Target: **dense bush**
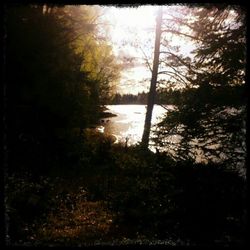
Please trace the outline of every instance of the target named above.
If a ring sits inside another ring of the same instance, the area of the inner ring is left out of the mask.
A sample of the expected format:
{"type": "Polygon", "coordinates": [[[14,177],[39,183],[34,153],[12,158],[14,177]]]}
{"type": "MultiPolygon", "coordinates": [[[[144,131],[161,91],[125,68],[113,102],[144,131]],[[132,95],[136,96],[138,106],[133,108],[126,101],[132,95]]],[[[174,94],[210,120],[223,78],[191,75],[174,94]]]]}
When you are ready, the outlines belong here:
{"type": "Polygon", "coordinates": [[[109,199],[111,208],[121,215],[119,223],[132,224],[134,229],[134,234],[138,231],[151,237],[156,234],[159,238],[164,239],[170,234],[177,235],[183,239],[190,240],[199,244],[214,244],[218,241],[234,241],[234,237],[244,237],[244,224],[246,208],[246,182],[234,172],[225,170],[225,166],[217,164],[206,165],[189,162],[175,163],[167,158],[161,156],[161,160],[155,156],[145,157],[139,160],[132,154],[127,154],[122,157],[119,155],[121,169],[119,173],[113,180],[109,199]],[[238,233],[233,232],[235,229],[238,233]]]}

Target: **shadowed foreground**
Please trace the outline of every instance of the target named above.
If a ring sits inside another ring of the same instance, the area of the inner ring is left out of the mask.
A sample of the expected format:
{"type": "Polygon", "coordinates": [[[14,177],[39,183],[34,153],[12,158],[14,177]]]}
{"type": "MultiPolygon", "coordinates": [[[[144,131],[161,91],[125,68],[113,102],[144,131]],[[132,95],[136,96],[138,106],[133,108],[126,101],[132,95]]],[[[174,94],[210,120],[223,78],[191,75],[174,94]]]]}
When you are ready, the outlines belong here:
{"type": "MultiPolygon", "coordinates": [[[[34,173],[25,174],[19,173],[12,174],[8,177],[7,194],[7,200],[9,221],[7,225],[9,229],[10,244],[33,245],[66,245],[70,246],[96,244],[131,244],[136,243],[146,244],[189,245],[218,245],[241,246],[245,243],[244,239],[246,218],[246,181],[235,172],[226,170],[226,166],[213,164],[208,165],[196,164],[189,162],[174,162],[165,155],[159,153],[143,152],[138,146],[130,147],[112,144],[112,140],[102,134],[89,131],[82,137],[78,139],[85,151],[83,156],[66,168],[60,166],[52,172],[39,176],[34,173]]],[[[61,156],[65,161],[67,157],[61,156]]]]}

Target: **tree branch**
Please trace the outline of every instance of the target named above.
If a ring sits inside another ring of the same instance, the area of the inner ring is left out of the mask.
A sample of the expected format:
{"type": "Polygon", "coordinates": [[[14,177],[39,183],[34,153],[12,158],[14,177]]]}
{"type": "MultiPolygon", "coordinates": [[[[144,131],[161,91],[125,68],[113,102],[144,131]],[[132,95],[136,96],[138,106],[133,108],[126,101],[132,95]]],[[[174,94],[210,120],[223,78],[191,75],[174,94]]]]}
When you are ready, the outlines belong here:
{"type": "Polygon", "coordinates": [[[186,63],[185,61],[175,54],[169,51],[162,51],[159,53],[168,54],[169,54],[173,56],[179,60],[184,66],[188,67],[191,72],[192,70],[192,73],[198,73],[194,71],[191,67],[191,65],[186,63]]]}
{"type": "Polygon", "coordinates": [[[190,38],[194,40],[200,41],[204,41],[203,40],[197,37],[184,33],[183,33],[179,31],[169,29],[165,29],[161,31],[163,32],[161,33],[168,32],[175,34],[184,36],[190,38]]]}
{"type": "Polygon", "coordinates": [[[153,71],[151,67],[148,59],[145,53],[141,47],[138,48],[142,51],[142,52],[144,56],[144,60],[145,60],[147,65],[151,72],[152,74],[152,70],[153,71]]]}
{"type": "MultiPolygon", "coordinates": [[[[158,72],[158,74],[166,74],[170,76],[174,76],[173,75],[178,77],[179,80],[186,85],[188,84],[179,76],[179,75],[174,72],[168,71],[160,71],[162,72],[158,72]]],[[[175,77],[174,78],[177,80],[175,77]]]]}

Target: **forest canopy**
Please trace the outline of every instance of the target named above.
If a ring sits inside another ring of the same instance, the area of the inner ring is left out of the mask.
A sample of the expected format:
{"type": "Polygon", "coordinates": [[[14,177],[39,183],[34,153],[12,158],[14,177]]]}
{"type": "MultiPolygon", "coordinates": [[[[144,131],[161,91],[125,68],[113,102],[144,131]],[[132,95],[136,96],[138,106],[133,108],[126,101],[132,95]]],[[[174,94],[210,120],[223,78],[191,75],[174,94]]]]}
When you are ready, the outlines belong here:
{"type": "MultiPolygon", "coordinates": [[[[10,94],[9,107],[18,108],[23,104],[28,105],[39,112],[43,109],[47,109],[53,117],[57,117],[64,120],[63,124],[70,127],[79,126],[85,126],[97,118],[86,115],[91,110],[98,113],[100,107],[113,85],[119,78],[119,65],[116,61],[111,48],[100,33],[100,28],[98,24],[98,17],[102,15],[101,9],[97,7],[87,6],[78,7],[78,6],[31,5],[27,6],[19,5],[9,7],[7,13],[8,22],[7,27],[8,36],[7,41],[7,59],[8,91],[10,94]],[[15,71],[15,75],[10,73],[15,71]]],[[[54,122],[49,121],[52,127],[54,122]]]]}

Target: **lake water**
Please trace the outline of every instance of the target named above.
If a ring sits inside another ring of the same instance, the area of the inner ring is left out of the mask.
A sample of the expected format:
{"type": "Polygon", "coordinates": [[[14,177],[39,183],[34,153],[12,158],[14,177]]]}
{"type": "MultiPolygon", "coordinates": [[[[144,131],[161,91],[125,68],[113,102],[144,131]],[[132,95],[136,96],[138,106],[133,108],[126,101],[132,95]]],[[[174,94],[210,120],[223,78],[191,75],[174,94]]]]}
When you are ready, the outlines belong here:
{"type": "MultiPolygon", "coordinates": [[[[100,121],[100,125],[96,129],[102,133],[109,134],[115,136],[117,142],[127,143],[127,145],[133,145],[139,143],[141,140],[143,131],[146,112],[146,105],[107,105],[107,111],[116,115],[115,117],[104,118],[100,121]]],[[[174,105],[166,105],[164,109],[163,106],[155,105],[153,111],[151,126],[155,125],[162,120],[164,115],[170,110],[174,109],[174,105]]],[[[196,159],[195,157],[196,162],[207,162],[206,158],[202,151],[198,149],[195,149],[196,159]]],[[[171,140],[174,144],[173,147],[177,147],[179,141],[182,139],[175,134],[171,140]]],[[[246,172],[243,167],[245,161],[238,162],[240,171],[246,172]]],[[[150,141],[150,146],[149,148],[153,151],[155,151],[155,147],[152,145],[152,141],[150,141]]],[[[229,113],[236,112],[238,110],[228,110],[229,113]]],[[[161,151],[165,151],[167,148],[157,148],[161,151]]],[[[215,147],[218,145],[211,145],[211,147],[215,147]]],[[[167,147],[168,151],[170,150],[170,147],[167,147]]]]}
{"type": "MultiPolygon", "coordinates": [[[[115,117],[106,118],[101,120],[101,124],[97,129],[101,132],[114,135],[116,138],[116,142],[123,142],[127,141],[127,145],[132,145],[137,143],[141,141],[144,126],[146,111],[146,105],[107,105],[107,111],[116,115],[115,117]]],[[[168,111],[161,106],[155,105],[153,110],[152,121],[152,125],[154,125],[162,120],[163,115],[168,111]]],[[[169,109],[173,109],[173,105],[167,105],[166,108],[169,109]]]]}

